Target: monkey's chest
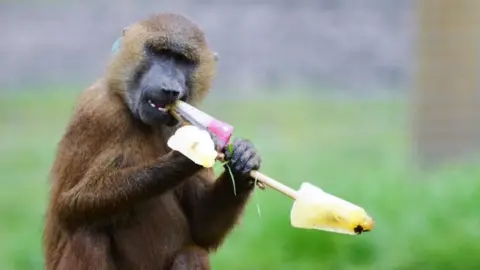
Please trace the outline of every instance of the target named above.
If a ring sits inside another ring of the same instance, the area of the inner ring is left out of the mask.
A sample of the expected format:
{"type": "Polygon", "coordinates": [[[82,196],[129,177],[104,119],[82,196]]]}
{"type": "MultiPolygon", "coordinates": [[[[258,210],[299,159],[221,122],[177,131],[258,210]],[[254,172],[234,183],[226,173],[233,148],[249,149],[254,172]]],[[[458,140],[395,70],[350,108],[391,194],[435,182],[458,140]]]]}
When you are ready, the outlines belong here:
{"type": "Polygon", "coordinates": [[[116,232],[116,242],[123,259],[121,259],[136,265],[158,265],[163,263],[169,259],[180,250],[190,243],[190,234],[187,220],[172,193],[167,193],[161,196],[153,198],[146,202],[134,207],[133,212],[125,223],[120,226],[116,232]]]}

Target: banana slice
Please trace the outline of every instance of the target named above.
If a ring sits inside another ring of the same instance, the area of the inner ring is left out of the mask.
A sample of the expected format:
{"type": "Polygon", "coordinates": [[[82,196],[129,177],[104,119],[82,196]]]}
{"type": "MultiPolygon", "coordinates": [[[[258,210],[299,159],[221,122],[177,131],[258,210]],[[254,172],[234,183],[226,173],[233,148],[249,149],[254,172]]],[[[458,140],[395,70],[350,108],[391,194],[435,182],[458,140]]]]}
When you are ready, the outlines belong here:
{"type": "Polygon", "coordinates": [[[344,234],[355,235],[364,232],[372,230],[374,225],[373,219],[360,207],[323,191],[323,190],[309,183],[303,183],[297,193],[296,199],[292,207],[290,217],[292,226],[297,228],[310,229],[314,229],[344,234]]]}

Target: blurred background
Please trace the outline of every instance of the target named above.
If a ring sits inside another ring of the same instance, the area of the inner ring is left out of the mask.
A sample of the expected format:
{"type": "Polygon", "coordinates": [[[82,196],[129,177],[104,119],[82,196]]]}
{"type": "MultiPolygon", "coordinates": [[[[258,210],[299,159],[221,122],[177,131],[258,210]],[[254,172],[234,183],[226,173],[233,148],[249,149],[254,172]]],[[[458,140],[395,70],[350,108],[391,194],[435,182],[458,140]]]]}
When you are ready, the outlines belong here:
{"type": "Polygon", "coordinates": [[[0,251],[0,270],[43,269],[41,238],[48,188],[48,175],[57,144],[71,115],[78,94],[103,72],[111,47],[123,27],[154,12],[168,11],[182,13],[198,23],[204,30],[211,45],[220,55],[218,78],[202,109],[235,126],[236,135],[251,139],[263,155],[262,172],[297,189],[302,182],[309,182],[331,193],[364,207],[376,219],[375,231],[357,237],[291,228],[289,216],[293,201],[272,190],[256,191],[241,223],[211,260],[216,269],[480,269],[480,213],[477,207],[480,194],[479,144],[480,140],[480,91],[478,87],[480,1],[474,0],[348,0],[252,1],[214,0],[203,1],[179,0],[175,1],[91,0],[78,1],[4,0],[0,2],[0,251]]]}

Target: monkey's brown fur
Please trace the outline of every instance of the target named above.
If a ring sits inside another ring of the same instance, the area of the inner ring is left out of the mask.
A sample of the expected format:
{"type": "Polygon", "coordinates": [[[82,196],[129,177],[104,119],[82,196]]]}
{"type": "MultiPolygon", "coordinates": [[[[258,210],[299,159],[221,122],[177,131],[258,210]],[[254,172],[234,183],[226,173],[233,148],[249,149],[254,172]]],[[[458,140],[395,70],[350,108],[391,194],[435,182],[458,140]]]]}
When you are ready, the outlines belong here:
{"type": "Polygon", "coordinates": [[[153,38],[156,46],[167,46],[171,43],[188,44],[181,52],[198,61],[199,66],[196,72],[190,103],[197,104],[206,96],[215,72],[214,55],[207,45],[201,30],[182,16],[171,14],[160,14],[135,24],[128,28],[123,39],[122,48],[112,60],[105,77],[101,78],[81,94],[72,118],[63,137],[60,141],[51,174],[51,190],[44,235],[45,266],[47,270],[106,269],[210,269],[208,253],[218,247],[237,221],[249,196],[249,191],[242,192],[237,189],[237,196],[233,195],[232,183],[228,173],[224,173],[215,181],[212,169],[205,169],[193,163],[177,152],[171,152],[166,145],[166,141],[173,131],[168,128],[152,128],[138,123],[131,116],[125,103],[125,86],[131,78],[135,68],[143,62],[142,45],[153,38]],[[146,180],[153,175],[158,176],[155,182],[146,180]],[[175,179],[181,177],[188,179],[180,181],[175,179]],[[141,168],[151,168],[139,173],[141,168]]]}

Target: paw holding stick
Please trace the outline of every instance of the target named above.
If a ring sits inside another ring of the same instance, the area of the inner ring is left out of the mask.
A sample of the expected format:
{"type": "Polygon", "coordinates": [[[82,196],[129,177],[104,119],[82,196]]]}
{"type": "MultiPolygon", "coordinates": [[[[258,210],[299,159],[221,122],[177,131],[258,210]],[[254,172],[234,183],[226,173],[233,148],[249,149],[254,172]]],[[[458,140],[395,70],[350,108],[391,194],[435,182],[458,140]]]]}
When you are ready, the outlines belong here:
{"type": "MultiPolygon", "coordinates": [[[[250,176],[251,172],[260,168],[261,162],[261,158],[258,151],[250,141],[245,139],[235,139],[232,144],[230,144],[224,147],[222,152],[224,158],[223,158],[226,162],[224,166],[229,166],[225,169],[230,169],[236,181],[242,181],[242,183],[236,183],[239,184],[245,184],[246,187],[253,188],[254,186],[254,179],[250,176]]],[[[221,155],[217,158],[221,159],[221,155]]]]}

